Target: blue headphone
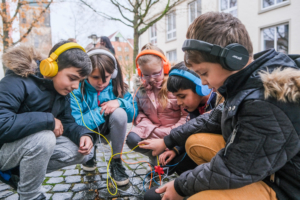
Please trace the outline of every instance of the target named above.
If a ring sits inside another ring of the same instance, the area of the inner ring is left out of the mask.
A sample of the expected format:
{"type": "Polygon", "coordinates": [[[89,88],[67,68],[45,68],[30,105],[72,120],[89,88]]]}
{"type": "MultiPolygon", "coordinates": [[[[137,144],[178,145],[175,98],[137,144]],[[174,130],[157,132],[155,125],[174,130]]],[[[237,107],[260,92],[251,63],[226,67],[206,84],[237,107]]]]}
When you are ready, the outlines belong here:
{"type": "Polygon", "coordinates": [[[207,85],[202,85],[201,79],[198,77],[189,72],[184,70],[174,69],[170,71],[169,76],[179,76],[187,79],[193,82],[196,86],[196,93],[200,96],[205,96],[210,94],[211,90],[212,89],[209,89],[207,85]]]}

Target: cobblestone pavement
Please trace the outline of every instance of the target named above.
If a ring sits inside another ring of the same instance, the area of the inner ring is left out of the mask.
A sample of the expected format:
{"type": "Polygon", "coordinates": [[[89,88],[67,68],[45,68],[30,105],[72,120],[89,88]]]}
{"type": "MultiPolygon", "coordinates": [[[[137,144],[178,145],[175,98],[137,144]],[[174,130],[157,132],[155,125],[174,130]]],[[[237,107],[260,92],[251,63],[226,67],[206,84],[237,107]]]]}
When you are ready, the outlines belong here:
{"type": "MultiPolygon", "coordinates": [[[[106,181],[107,174],[106,173],[106,164],[110,157],[110,146],[102,144],[98,145],[97,154],[97,168],[95,172],[89,173],[81,169],[81,165],[77,165],[69,166],[54,172],[47,174],[44,181],[43,186],[47,199],[58,200],[75,199],[73,200],[90,199],[95,199],[102,200],[100,199],[137,200],[141,200],[144,192],[143,187],[143,180],[148,171],[150,170],[147,163],[141,165],[135,164],[129,164],[131,165],[124,164],[127,170],[126,171],[130,178],[130,183],[126,186],[122,187],[118,187],[118,191],[116,195],[113,196],[108,193],[106,181]]],[[[11,200],[18,200],[18,194],[9,186],[0,182],[0,199],[11,200]]],[[[123,159],[129,162],[148,161],[148,158],[138,153],[133,152],[133,153],[123,155],[123,159]]],[[[163,179],[163,184],[177,177],[174,174],[173,176],[163,179]]],[[[149,177],[145,179],[145,188],[149,189],[149,182],[150,178],[149,177]]],[[[123,152],[131,151],[125,144],[123,152]]],[[[109,180],[109,184],[113,193],[115,190],[109,180]]],[[[132,124],[128,124],[128,132],[132,124]]],[[[156,182],[151,185],[156,185],[156,182]]],[[[158,179],[156,179],[157,183],[158,179]]]]}

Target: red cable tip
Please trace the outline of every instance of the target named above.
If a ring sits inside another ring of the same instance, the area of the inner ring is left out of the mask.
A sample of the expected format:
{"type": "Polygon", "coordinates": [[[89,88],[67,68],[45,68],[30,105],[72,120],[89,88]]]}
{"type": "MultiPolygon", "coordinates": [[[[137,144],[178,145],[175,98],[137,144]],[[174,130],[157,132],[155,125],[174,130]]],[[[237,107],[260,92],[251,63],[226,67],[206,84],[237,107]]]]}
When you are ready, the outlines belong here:
{"type": "Polygon", "coordinates": [[[154,169],[155,167],[155,172],[160,175],[164,174],[163,168],[159,166],[155,166],[154,169]]]}

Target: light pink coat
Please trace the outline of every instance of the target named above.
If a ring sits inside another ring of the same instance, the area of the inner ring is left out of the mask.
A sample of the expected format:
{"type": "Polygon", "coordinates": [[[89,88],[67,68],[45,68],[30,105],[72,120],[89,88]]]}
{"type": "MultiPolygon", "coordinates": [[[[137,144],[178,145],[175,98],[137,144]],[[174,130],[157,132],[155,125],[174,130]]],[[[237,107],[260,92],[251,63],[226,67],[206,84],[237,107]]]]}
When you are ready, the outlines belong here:
{"type": "Polygon", "coordinates": [[[173,94],[169,92],[168,95],[169,102],[165,109],[163,109],[158,101],[157,94],[155,94],[152,90],[142,94],[139,90],[136,96],[136,100],[138,105],[139,113],[135,121],[135,126],[131,131],[137,134],[143,139],[159,138],[163,138],[164,136],[169,135],[171,130],[185,123],[188,113],[184,111],[181,107],[177,105],[177,99],[173,94]]]}

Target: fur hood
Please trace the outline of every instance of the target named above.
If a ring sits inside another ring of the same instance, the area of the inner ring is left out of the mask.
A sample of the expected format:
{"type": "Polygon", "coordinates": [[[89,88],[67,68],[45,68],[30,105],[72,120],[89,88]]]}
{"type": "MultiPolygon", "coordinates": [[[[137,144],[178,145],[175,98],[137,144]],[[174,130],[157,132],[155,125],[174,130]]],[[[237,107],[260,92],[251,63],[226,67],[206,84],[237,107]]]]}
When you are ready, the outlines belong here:
{"type": "Polygon", "coordinates": [[[2,56],[3,62],[6,67],[11,70],[16,74],[23,77],[27,77],[31,74],[35,74],[37,71],[38,67],[36,61],[40,61],[46,58],[46,57],[41,54],[31,46],[30,46],[22,44],[21,45],[13,47],[7,50],[7,52],[2,56]]]}
{"type": "Polygon", "coordinates": [[[276,68],[273,72],[265,71],[259,73],[265,90],[264,95],[266,99],[269,97],[273,97],[280,101],[285,102],[289,101],[290,102],[299,102],[300,98],[300,71],[299,69],[291,68],[286,68],[282,70],[281,68],[276,68]]]}

